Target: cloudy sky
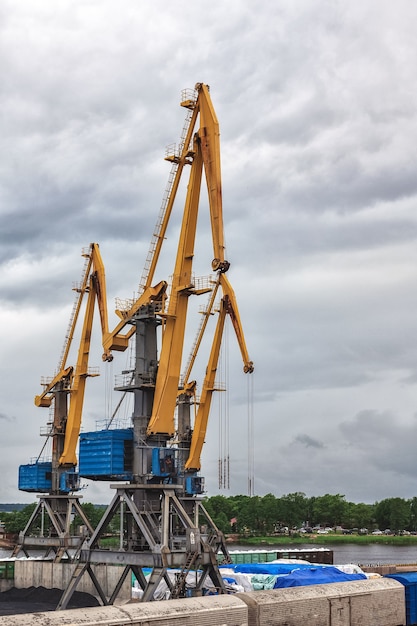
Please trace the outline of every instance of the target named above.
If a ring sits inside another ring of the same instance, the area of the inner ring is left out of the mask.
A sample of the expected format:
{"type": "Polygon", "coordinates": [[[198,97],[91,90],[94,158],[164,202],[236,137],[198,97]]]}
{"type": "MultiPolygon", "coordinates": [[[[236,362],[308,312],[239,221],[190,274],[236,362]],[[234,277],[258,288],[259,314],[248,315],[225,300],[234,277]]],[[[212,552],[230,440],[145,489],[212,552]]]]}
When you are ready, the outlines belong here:
{"type": "MultiPolygon", "coordinates": [[[[2,147],[0,160],[1,262],[0,285],[1,407],[0,502],[34,501],[35,496],[17,490],[18,467],[38,455],[45,440],[38,435],[48,420],[48,410],[35,408],[32,398],[40,392],[40,377],[55,374],[74,298],[72,283],[80,279],[83,263],[80,253],[91,242],[99,242],[106,267],[110,312],[115,297],[130,298],[137,288],[171,166],[163,160],[166,145],[179,141],[185,111],[179,106],[181,90],[202,82],[208,84],[221,127],[224,216],[229,276],[238,298],[248,349],[257,369],[248,383],[232,331],[227,340],[228,402],[214,403],[202,462],[209,496],[219,492],[217,471],[223,408],[229,417],[230,488],[223,495],[248,493],[248,434],[252,429],[256,494],[303,492],[308,496],[341,493],[350,501],[374,502],[392,496],[417,496],[417,177],[415,171],[417,136],[417,45],[415,37],[417,6],[413,0],[344,2],[335,0],[254,3],[249,0],[182,1],[34,0],[30,3],[2,0],[0,7],[0,116],[2,147]]],[[[83,429],[94,429],[96,420],[109,417],[119,397],[108,390],[125,361],[116,359],[107,372],[97,340],[89,363],[101,366],[102,377],[88,381],[83,429]]],[[[182,203],[176,209],[166,243],[165,280],[173,263],[182,203]]],[[[211,263],[204,194],[197,253],[211,263]]],[[[82,496],[86,501],[107,502],[111,496],[108,486],[89,484],[82,496]]]]}

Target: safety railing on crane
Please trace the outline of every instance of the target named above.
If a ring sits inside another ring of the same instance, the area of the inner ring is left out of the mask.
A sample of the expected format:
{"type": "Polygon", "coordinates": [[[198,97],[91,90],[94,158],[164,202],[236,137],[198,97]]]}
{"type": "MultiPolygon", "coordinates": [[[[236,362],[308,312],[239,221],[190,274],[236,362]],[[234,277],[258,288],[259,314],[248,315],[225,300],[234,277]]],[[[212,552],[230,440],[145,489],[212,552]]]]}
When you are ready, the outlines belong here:
{"type": "Polygon", "coordinates": [[[46,463],[51,462],[52,458],[50,455],[49,456],[31,457],[29,460],[29,464],[32,465],[46,463]]]}
{"type": "Polygon", "coordinates": [[[119,429],[127,429],[132,427],[132,423],[131,416],[117,416],[117,419],[103,419],[95,421],[95,431],[101,431],[119,429]]]}
{"type": "Polygon", "coordinates": [[[45,425],[40,427],[40,435],[43,436],[48,436],[46,437],[52,436],[54,431],[54,427],[52,422],[49,422],[45,425]]]}
{"type": "MultiPolygon", "coordinates": [[[[40,383],[45,389],[49,386],[53,379],[53,377],[48,377],[42,376],[41,379],[40,383]]],[[[70,381],[69,379],[63,378],[62,381],[63,386],[63,390],[70,390],[71,386],[70,381]]]]}
{"type": "MultiPolygon", "coordinates": [[[[225,382],[220,380],[216,380],[213,386],[214,389],[218,391],[225,391],[227,390],[227,386],[225,382]]],[[[192,404],[194,404],[197,408],[201,403],[201,395],[199,394],[194,393],[192,397],[193,397],[192,404]]],[[[182,385],[182,383],[180,379],[180,388],[182,385]]]]}
{"type": "Polygon", "coordinates": [[[198,95],[196,89],[186,88],[181,91],[181,106],[186,107],[192,108],[195,104],[198,95]]]}
{"type": "MultiPolygon", "coordinates": [[[[115,375],[115,388],[134,388],[136,384],[134,378],[130,372],[126,372],[124,373],[115,375]]],[[[145,385],[149,384],[150,385],[155,383],[154,378],[150,375],[146,375],[145,373],[141,373],[141,384],[145,385]]]]}
{"type": "Polygon", "coordinates": [[[41,379],[40,384],[45,387],[49,386],[53,379],[53,377],[47,376],[49,377],[42,376],[41,379]]]}
{"type": "Polygon", "coordinates": [[[115,306],[116,310],[121,311],[129,311],[132,307],[136,300],[136,298],[127,298],[121,299],[123,298],[116,297],[115,300],[115,306]]]}

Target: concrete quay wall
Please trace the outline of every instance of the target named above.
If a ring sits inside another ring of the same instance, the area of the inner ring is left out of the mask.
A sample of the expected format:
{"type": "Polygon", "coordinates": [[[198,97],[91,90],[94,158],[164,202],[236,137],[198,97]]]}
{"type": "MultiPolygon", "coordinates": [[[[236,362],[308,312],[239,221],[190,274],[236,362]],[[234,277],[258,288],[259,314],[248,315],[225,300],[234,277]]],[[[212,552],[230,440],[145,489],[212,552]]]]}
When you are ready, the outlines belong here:
{"type": "MultiPolygon", "coordinates": [[[[44,587],[48,589],[66,589],[76,566],[72,564],[64,563],[57,563],[40,560],[16,560],[14,574],[14,587],[21,589],[32,587],[44,587]]],[[[110,597],[119,579],[123,569],[119,566],[99,565],[91,565],[93,571],[99,582],[106,596],[110,597]]],[[[98,598],[99,597],[89,575],[86,572],[81,579],[77,587],[77,591],[88,593],[98,598]]],[[[129,601],[131,597],[132,583],[130,574],[128,575],[122,586],[118,596],[118,600],[124,602],[129,601]]]]}
{"type": "Polygon", "coordinates": [[[11,615],[0,617],[0,626],[101,626],[105,624],[116,626],[150,626],[245,626],[322,626],[406,626],[405,594],[404,586],[392,579],[379,578],[371,580],[329,584],[237,594],[129,604],[20,615],[11,615]]]}

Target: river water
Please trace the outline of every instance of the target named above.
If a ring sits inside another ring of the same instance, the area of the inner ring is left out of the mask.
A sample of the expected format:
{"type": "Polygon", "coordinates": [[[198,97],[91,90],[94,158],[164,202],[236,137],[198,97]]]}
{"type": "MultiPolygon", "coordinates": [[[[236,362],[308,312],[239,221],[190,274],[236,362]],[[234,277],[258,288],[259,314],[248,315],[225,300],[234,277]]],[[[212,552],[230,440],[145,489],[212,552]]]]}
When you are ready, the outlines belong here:
{"type": "MultiPolygon", "coordinates": [[[[302,550],[309,549],[316,549],[323,547],[333,551],[334,561],[335,564],[341,564],[352,563],[360,565],[407,564],[417,564],[417,546],[404,546],[384,545],[375,543],[366,545],[349,544],[337,545],[327,544],[324,546],[319,546],[312,544],[298,544],[293,546],[294,549],[302,550]]],[[[229,550],[238,550],[242,551],[251,550],[257,550],[290,549],[290,545],[270,546],[260,545],[256,546],[244,547],[234,544],[228,546],[229,550]]]]}
{"type": "MultiPolygon", "coordinates": [[[[361,545],[353,544],[334,545],[330,544],[326,544],[326,549],[333,550],[334,564],[341,564],[352,563],[360,565],[407,564],[417,564],[417,546],[399,546],[376,544],[361,545]]],[[[236,544],[232,544],[228,546],[229,550],[237,550],[241,551],[260,550],[260,551],[273,550],[275,546],[267,546],[263,544],[255,546],[247,547],[240,546],[236,544]]],[[[323,547],[312,544],[298,544],[293,547],[299,550],[312,549],[323,547]]],[[[11,554],[11,550],[0,549],[0,560],[9,558],[11,554]]],[[[290,549],[290,545],[279,545],[275,549],[290,549]]]]}

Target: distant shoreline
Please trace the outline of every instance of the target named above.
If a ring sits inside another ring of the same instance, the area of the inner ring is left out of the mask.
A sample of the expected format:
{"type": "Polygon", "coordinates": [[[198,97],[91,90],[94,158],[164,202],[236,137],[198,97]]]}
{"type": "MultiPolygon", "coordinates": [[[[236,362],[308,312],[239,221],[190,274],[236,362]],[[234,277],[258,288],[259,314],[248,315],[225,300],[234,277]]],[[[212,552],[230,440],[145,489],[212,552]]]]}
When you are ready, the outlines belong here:
{"type": "Polygon", "coordinates": [[[364,545],[371,544],[394,545],[417,545],[417,535],[405,535],[401,536],[393,535],[345,535],[334,533],[324,535],[309,534],[293,536],[270,536],[250,537],[240,536],[235,534],[227,536],[226,540],[228,544],[232,543],[234,544],[248,547],[253,545],[258,547],[262,544],[266,548],[270,547],[285,546],[296,546],[301,544],[305,545],[307,544],[325,546],[331,544],[341,544],[339,545],[350,544],[364,545]]]}

